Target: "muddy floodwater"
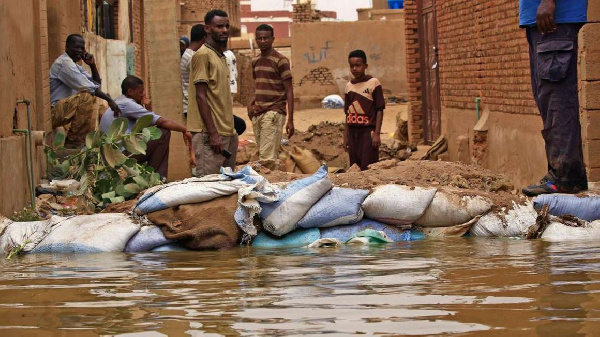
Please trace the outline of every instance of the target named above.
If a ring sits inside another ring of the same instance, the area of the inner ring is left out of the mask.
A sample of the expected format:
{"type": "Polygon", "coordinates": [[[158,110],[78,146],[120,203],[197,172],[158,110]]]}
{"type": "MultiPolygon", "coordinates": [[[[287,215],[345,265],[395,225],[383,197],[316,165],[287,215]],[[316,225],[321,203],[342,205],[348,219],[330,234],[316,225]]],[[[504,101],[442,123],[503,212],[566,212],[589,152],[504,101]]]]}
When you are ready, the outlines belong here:
{"type": "Polygon", "coordinates": [[[30,255],[1,261],[0,286],[0,336],[75,336],[118,335],[124,336],[311,335],[323,334],[344,336],[348,334],[498,336],[600,336],[600,243],[552,243],[511,239],[460,238],[375,246],[313,249],[263,250],[240,248],[224,252],[184,252],[136,254],[30,255]]]}

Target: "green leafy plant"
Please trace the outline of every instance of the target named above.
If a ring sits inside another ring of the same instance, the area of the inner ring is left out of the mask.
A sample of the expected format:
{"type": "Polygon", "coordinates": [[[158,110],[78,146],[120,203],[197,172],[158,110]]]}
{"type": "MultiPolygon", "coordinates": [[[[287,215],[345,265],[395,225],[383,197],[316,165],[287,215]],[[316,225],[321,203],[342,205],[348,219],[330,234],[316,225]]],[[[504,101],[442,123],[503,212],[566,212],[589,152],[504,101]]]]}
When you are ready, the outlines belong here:
{"type": "Polygon", "coordinates": [[[123,148],[132,155],[139,154],[145,154],[148,141],[160,138],[162,134],[158,128],[150,126],[152,122],[152,116],[143,116],[137,120],[130,133],[126,133],[128,126],[128,119],[121,117],[115,119],[104,134],[99,130],[88,133],[86,137],[85,148],[75,154],[62,158],[57,155],[57,151],[50,147],[45,147],[48,161],[48,178],[63,179],[75,179],[80,181],[80,188],[75,194],[83,197],[87,204],[91,206],[104,206],[111,203],[117,203],[130,199],[142,190],[162,183],[160,175],[151,168],[124,154],[123,148]]]}
{"type": "Polygon", "coordinates": [[[38,221],[42,219],[39,213],[34,209],[30,207],[26,207],[19,211],[14,211],[13,216],[12,215],[11,220],[17,222],[21,222],[38,221]]]}

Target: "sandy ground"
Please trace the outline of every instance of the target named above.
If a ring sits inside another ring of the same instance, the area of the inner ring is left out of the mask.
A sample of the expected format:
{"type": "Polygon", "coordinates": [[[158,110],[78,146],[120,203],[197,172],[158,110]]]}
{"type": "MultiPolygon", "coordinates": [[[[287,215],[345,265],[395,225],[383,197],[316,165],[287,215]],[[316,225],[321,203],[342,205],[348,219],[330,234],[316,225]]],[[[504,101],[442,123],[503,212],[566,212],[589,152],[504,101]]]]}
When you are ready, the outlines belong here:
{"type": "MultiPolygon", "coordinates": [[[[342,109],[308,109],[295,111],[294,118],[295,129],[299,131],[307,131],[309,127],[326,121],[333,122],[344,122],[344,114],[342,109]]],[[[382,140],[393,137],[393,133],[396,128],[396,115],[401,114],[406,120],[407,108],[407,104],[388,104],[384,112],[384,117],[382,125],[382,140]]],[[[234,114],[244,119],[247,124],[247,131],[239,138],[254,140],[254,135],[251,123],[247,115],[246,108],[237,104],[234,108],[234,114]]]]}

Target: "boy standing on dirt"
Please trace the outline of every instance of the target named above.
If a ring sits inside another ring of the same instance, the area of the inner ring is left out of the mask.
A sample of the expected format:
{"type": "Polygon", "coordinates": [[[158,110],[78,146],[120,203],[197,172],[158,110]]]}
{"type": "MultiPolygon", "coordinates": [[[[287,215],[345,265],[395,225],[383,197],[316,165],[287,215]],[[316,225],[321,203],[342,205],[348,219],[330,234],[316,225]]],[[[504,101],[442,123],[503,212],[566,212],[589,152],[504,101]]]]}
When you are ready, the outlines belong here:
{"type": "Polygon", "coordinates": [[[344,134],[344,148],[349,153],[350,165],[357,164],[361,170],[366,170],[370,164],[375,163],[379,160],[379,147],[381,143],[380,135],[385,104],[382,87],[378,79],[364,73],[368,67],[366,53],[360,49],[350,52],[348,59],[350,70],[355,79],[347,83],[345,90],[345,100],[346,128],[344,134]]]}

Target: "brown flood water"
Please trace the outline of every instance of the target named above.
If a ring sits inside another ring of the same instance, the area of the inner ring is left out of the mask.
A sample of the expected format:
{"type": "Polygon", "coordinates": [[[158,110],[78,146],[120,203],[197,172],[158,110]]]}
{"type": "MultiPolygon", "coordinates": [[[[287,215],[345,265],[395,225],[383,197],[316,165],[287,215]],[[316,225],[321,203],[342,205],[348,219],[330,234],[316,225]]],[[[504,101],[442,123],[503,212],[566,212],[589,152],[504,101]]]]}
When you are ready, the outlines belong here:
{"type": "Polygon", "coordinates": [[[76,336],[119,335],[123,336],[312,335],[323,334],[344,336],[349,334],[497,336],[600,336],[600,242],[551,244],[546,242],[505,239],[456,238],[379,246],[316,249],[264,250],[240,248],[224,252],[183,252],[138,254],[32,255],[1,261],[0,288],[0,336],[76,336]]]}

